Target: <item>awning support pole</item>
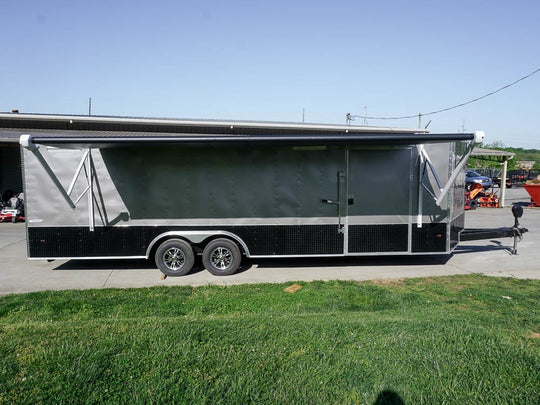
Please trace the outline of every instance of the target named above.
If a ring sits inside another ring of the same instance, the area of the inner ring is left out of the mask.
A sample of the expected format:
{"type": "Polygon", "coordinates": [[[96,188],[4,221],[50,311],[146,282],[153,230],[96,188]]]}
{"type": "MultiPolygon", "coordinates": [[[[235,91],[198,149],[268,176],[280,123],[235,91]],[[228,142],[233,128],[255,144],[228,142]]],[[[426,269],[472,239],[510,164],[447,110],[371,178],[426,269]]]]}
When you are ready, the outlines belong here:
{"type": "Polygon", "coordinates": [[[419,180],[418,189],[418,207],[417,224],[417,228],[422,228],[423,216],[423,179],[425,171],[425,165],[424,156],[422,153],[423,149],[423,145],[419,145],[420,151],[419,156],[420,160],[418,182],[419,180]]]}
{"type": "Polygon", "coordinates": [[[422,144],[418,145],[420,163],[419,166],[419,178],[418,201],[418,206],[417,227],[420,228],[422,227],[423,219],[423,192],[424,188],[434,199],[436,199],[435,195],[427,188],[423,181],[425,176],[427,167],[429,168],[435,179],[439,188],[439,191],[442,191],[443,187],[434,167],[429,157],[422,144]]]}
{"type": "Polygon", "coordinates": [[[72,191],[81,171],[90,150],[88,149],[83,156],[78,166],[71,183],[69,188],[67,192],[68,195],[71,196],[72,191]]]}
{"type": "Polygon", "coordinates": [[[436,172],[436,170],[428,156],[426,151],[425,150],[422,144],[420,151],[425,161],[429,167],[435,179],[440,190],[441,191],[442,191],[443,187],[439,178],[436,172]]]}
{"type": "Polygon", "coordinates": [[[94,206],[93,202],[94,198],[93,187],[93,172],[91,151],[92,150],[88,149],[87,154],[87,165],[88,169],[87,173],[88,185],[88,199],[89,221],[89,228],[90,232],[94,232],[95,223],[94,222],[94,206]]]}

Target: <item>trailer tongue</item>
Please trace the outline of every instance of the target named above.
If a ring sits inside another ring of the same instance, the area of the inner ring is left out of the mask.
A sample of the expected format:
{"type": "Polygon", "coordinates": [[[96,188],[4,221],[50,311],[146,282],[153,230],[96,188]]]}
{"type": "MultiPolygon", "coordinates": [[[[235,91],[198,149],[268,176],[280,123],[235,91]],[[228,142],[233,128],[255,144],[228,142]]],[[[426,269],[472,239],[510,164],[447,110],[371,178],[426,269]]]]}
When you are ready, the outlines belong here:
{"type": "Polygon", "coordinates": [[[514,225],[511,227],[504,227],[487,229],[483,228],[471,228],[463,230],[460,235],[460,241],[467,241],[489,239],[496,239],[500,238],[513,237],[514,239],[513,247],[511,249],[511,254],[517,254],[517,244],[522,238],[524,233],[528,232],[528,229],[519,226],[519,219],[523,214],[523,208],[517,204],[512,207],[512,213],[514,217],[514,225]]]}

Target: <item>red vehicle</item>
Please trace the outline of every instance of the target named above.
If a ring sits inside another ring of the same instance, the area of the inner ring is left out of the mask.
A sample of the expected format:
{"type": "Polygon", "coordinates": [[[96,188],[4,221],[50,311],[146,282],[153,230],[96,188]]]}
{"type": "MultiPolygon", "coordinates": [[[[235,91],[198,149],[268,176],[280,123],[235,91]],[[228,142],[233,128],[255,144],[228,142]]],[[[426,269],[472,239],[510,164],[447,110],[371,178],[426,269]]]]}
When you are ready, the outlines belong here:
{"type": "Polygon", "coordinates": [[[6,192],[6,200],[1,203],[0,218],[0,222],[17,222],[25,220],[24,213],[24,197],[23,192],[16,196],[11,193],[6,192]]]}
{"type": "Polygon", "coordinates": [[[485,191],[481,184],[472,184],[470,191],[465,191],[465,210],[475,209],[478,207],[484,207],[499,208],[499,197],[494,193],[489,193],[485,191]]]}

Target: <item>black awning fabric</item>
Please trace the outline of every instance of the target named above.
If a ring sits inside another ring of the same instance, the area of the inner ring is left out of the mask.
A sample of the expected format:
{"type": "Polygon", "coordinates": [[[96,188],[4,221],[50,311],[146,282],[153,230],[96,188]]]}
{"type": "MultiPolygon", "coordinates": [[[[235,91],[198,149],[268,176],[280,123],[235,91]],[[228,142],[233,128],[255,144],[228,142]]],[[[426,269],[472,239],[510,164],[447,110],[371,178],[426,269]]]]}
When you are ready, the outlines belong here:
{"type": "Polygon", "coordinates": [[[34,135],[29,131],[31,142],[35,144],[53,146],[61,148],[100,148],[124,146],[171,144],[169,145],[202,146],[225,145],[231,146],[238,145],[289,145],[308,146],[331,145],[408,145],[460,141],[469,141],[474,139],[474,134],[449,134],[373,133],[351,134],[301,134],[289,135],[285,134],[275,135],[225,135],[161,134],[141,135],[141,133],[128,133],[116,134],[109,132],[97,134],[90,136],[79,136],[62,131],[58,134],[34,135]]]}

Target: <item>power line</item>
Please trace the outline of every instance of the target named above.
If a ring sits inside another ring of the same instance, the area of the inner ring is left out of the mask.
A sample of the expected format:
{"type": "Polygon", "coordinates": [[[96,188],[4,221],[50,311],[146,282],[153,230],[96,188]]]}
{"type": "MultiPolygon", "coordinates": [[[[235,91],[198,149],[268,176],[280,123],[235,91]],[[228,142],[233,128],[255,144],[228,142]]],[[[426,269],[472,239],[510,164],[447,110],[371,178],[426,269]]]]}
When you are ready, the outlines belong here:
{"type": "MultiPolygon", "coordinates": [[[[488,97],[495,94],[516,84],[526,79],[539,72],[540,68],[539,68],[534,71],[519,79],[496,90],[466,102],[455,105],[454,106],[430,112],[411,115],[398,117],[368,117],[364,116],[363,119],[382,120],[394,120],[415,118],[419,116],[423,116],[432,115],[444,112],[464,106],[478,101],[488,97]]],[[[358,117],[348,114],[347,114],[347,119],[350,120],[351,118],[358,117]]]]}

